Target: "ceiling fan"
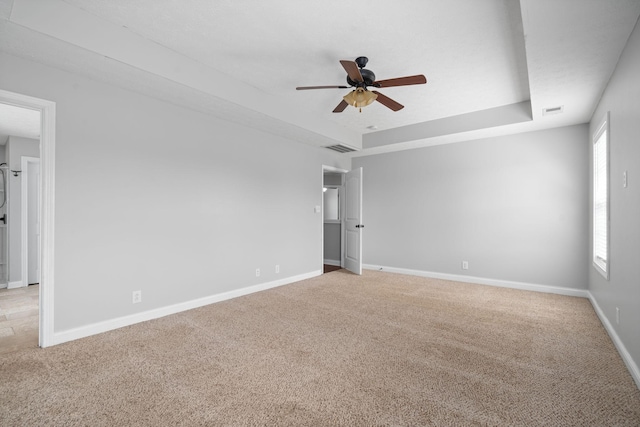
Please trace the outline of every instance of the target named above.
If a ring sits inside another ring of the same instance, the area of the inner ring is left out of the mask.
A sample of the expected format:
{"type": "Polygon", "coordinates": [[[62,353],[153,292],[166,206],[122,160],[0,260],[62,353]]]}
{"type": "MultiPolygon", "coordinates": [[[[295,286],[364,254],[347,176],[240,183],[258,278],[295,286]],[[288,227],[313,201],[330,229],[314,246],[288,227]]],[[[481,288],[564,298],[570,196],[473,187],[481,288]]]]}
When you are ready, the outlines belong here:
{"type": "Polygon", "coordinates": [[[368,61],[368,57],[358,57],[355,61],[343,60],[339,61],[347,73],[347,82],[350,86],[313,86],[297,87],[296,90],[324,89],[342,89],[355,88],[350,93],[346,95],[333,111],[335,113],[341,113],[349,104],[360,109],[365,106],[377,101],[394,111],[400,111],[404,106],[375,90],[369,91],[367,87],[381,88],[410,85],[423,84],[427,83],[425,75],[417,75],[376,81],[375,74],[370,70],[364,68],[368,61]]]}

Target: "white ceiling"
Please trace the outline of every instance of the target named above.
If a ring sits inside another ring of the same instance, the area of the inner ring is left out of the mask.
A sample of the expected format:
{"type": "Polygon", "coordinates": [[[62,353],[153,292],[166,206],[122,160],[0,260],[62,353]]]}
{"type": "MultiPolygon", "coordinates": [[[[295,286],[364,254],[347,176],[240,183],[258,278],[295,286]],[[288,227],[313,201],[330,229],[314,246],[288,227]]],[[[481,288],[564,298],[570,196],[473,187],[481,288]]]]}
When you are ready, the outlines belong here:
{"type": "Polygon", "coordinates": [[[588,122],[640,13],[640,0],[368,0],[307,2],[286,0],[257,1],[155,0],[0,0],[0,50],[96,78],[314,145],[346,144],[361,149],[356,156],[456,141],[588,122]],[[406,107],[397,113],[376,102],[360,112],[350,106],[341,114],[331,113],[348,89],[296,91],[295,86],[345,84],[345,73],[338,61],[366,55],[378,80],[424,73],[428,84],[379,90],[406,107]],[[564,113],[542,117],[542,108],[564,106],[564,113]]]}
{"type": "Polygon", "coordinates": [[[0,103],[0,145],[6,144],[9,136],[15,136],[35,139],[39,139],[41,130],[40,121],[40,112],[35,110],[28,109],[0,103]]]}

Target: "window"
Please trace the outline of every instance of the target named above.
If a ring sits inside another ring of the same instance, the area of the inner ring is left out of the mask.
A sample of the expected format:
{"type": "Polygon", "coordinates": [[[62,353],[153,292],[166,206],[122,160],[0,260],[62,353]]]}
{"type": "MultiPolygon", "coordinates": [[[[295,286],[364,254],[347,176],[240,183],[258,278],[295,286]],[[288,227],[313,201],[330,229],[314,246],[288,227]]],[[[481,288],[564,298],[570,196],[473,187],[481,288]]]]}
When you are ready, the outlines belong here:
{"type": "Polygon", "coordinates": [[[608,164],[609,138],[609,114],[607,113],[598,127],[596,132],[593,136],[593,247],[593,261],[594,267],[608,280],[609,272],[609,189],[609,168],[608,164]]]}

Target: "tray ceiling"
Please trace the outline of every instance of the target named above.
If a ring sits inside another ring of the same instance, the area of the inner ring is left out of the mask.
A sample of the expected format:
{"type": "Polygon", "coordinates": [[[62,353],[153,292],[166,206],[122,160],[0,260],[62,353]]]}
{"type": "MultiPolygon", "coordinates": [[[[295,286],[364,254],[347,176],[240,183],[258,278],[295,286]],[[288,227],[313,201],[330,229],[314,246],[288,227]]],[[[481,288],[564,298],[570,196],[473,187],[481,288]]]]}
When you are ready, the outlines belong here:
{"type": "Polygon", "coordinates": [[[560,1],[520,0],[435,0],[294,2],[286,0],[264,2],[139,0],[15,0],[0,7],[0,50],[120,85],[183,105],[322,147],[340,142],[360,150],[348,155],[364,155],[467,139],[588,122],[640,13],[638,0],[566,0],[560,1]],[[296,86],[345,84],[345,73],[338,61],[366,55],[378,80],[424,73],[428,84],[379,90],[406,107],[395,113],[377,102],[361,110],[350,107],[339,115],[331,112],[349,89],[295,91],[296,86]],[[563,114],[543,116],[541,109],[563,105],[563,114]]]}

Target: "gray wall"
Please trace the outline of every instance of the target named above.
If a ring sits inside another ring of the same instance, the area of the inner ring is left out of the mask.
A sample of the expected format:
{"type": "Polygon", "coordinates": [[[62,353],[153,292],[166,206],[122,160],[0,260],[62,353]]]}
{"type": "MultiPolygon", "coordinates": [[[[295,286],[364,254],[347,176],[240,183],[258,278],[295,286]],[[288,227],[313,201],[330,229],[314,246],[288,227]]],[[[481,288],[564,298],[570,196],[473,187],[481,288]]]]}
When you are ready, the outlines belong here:
{"type": "MultiPolygon", "coordinates": [[[[610,280],[606,280],[599,274],[589,261],[589,290],[620,338],[633,359],[636,367],[640,366],[640,276],[638,267],[640,262],[640,81],[638,77],[640,70],[640,28],[638,23],[631,36],[598,106],[593,115],[590,134],[596,131],[595,127],[606,112],[610,113],[610,280]],[[623,189],[623,171],[628,171],[628,187],[623,189]],[[620,323],[616,324],[615,307],[620,308],[620,323]]],[[[589,259],[591,260],[592,249],[589,245],[589,259]]],[[[590,246],[592,241],[590,228],[590,246]]]]}
{"type": "MultiPolygon", "coordinates": [[[[6,288],[8,280],[8,266],[6,263],[8,260],[7,237],[8,235],[6,226],[2,223],[0,223],[0,288],[6,288]]],[[[6,145],[0,145],[0,163],[6,162],[6,145]]],[[[7,212],[7,207],[6,204],[0,208],[0,217],[7,212]]],[[[9,171],[5,170],[4,178],[8,183],[9,176],[8,178],[9,171]]],[[[3,189],[2,177],[0,177],[0,189],[3,189]]],[[[1,192],[0,195],[0,204],[2,204],[3,197],[1,192]]]]}
{"type": "Polygon", "coordinates": [[[353,160],[353,168],[364,167],[364,190],[363,205],[366,229],[363,235],[363,257],[366,264],[544,285],[583,289],[587,288],[588,157],[587,125],[575,126],[357,158],[353,160]],[[462,260],[469,261],[469,270],[461,270],[462,260]]]}
{"type": "Polygon", "coordinates": [[[321,215],[313,210],[322,204],[322,164],[347,169],[351,163],[328,150],[307,146],[76,75],[1,53],[0,88],[56,102],[55,271],[55,312],[54,327],[57,332],[283,278],[321,270],[321,215]],[[133,290],[142,290],[142,304],[131,304],[133,290]],[[255,268],[261,268],[262,276],[255,278],[255,268]],[[274,273],[276,263],[280,265],[280,274],[274,273]]]}
{"type": "Polygon", "coordinates": [[[342,184],[343,174],[341,173],[324,173],[324,185],[329,186],[341,186],[342,184]]]}
{"type": "Polygon", "coordinates": [[[324,259],[330,261],[341,261],[341,224],[337,223],[324,223],[324,259]]]}

